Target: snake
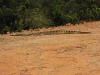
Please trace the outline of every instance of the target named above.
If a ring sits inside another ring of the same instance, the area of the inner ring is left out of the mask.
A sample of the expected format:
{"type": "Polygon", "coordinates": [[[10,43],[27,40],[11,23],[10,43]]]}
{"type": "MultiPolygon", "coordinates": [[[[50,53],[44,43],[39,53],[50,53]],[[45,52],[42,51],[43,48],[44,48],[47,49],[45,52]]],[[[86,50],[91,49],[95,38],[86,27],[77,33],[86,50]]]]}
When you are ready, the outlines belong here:
{"type": "Polygon", "coordinates": [[[76,31],[72,31],[60,30],[56,30],[54,31],[49,31],[41,32],[33,33],[25,34],[21,34],[9,35],[12,36],[28,36],[35,35],[33,36],[40,35],[50,35],[55,34],[53,35],[58,34],[88,34],[92,32],[86,32],[76,31]]]}

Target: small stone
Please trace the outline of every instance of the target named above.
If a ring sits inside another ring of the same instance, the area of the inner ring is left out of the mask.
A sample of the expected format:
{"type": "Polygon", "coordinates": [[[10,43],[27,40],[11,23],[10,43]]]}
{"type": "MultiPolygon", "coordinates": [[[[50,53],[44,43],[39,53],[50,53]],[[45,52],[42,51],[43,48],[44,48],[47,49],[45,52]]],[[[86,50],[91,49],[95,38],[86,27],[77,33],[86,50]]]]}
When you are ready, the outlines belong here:
{"type": "Polygon", "coordinates": [[[84,24],[86,24],[86,22],[84,20],[84,24]]]}
{"type": "Polygon", "coordinates": [[[10,32],[7,32],[7,34],[10,34],[10,32]]]}
{"type": "Polygon", "coordinates": [[[67,23],[69,24],[66,24],[66,26],[71,26],[71,23],[67,23]]]}
{"type": "Polygon", "coordinates": [[[52,27],[52,28],[56,28],[54,27],[56,26],[52,27]]]}
{"type": "Polygon", "coordinates": [[[21,30],[21,32],[24,32],[24,30],[21,30]]]}
{"type": "Polygon", "coordinates": [[[28,30],[32,32],[34,30],[32,29],[28,30]]]}

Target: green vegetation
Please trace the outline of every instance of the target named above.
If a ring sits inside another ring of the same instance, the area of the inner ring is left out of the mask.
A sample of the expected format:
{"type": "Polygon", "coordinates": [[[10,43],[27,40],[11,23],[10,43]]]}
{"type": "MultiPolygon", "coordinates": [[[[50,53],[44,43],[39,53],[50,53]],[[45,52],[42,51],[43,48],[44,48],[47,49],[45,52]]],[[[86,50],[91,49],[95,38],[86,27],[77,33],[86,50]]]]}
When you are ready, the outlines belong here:
{"type": "Polygon", "coordinates": [[[80,20],[90,20],[88,19],[96,20],[100,20],[100,0],[0,0],[0,33],[7,33],[8,31],[10,32],[21,31],[22,29],[27,30],[32,29],[36,29],[46,27],[46,28],[49,27],[54,26],[65,25],[67,23],[73,23],[71,24],[79,23],[80,20]]]}

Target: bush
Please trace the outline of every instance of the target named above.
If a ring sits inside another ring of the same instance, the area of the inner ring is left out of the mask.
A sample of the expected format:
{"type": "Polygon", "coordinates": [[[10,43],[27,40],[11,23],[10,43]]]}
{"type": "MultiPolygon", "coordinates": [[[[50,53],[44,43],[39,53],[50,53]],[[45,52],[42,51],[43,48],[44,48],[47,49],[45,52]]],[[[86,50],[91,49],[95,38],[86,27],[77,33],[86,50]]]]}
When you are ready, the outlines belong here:
{"type": "Polygon", "coordinates": [[[49,27],[55,25],[53,26],[64,25],[67,23],[72,23],[74,24],[79,22],[79,20],[92,19],[96,20],[100,20],[100,0],[40,0],[42,1],[38,0],[10,0],[6,1],[8,0],[3,1],[5,0],[0,0],[0,33],[3,33],[5,31],[21,31],[23,29],[28,29],[32,28],[32,29],[45,27],[49,27]]]}
{"type": "Polygon", "coordinates": [[[39,9],[40,10],[36,11],[38,9],[32,9],[30,10],[26,10],[25,14],[26,12],[26,17],[27,17],[24,22],[24,26],[23,29],[31,29],[29,28],[33,29],[46,27],[50,27],[52,24],[53,23],[50,19],[46,18],[45,14],[42,12],[43,11],[39,9]]]}

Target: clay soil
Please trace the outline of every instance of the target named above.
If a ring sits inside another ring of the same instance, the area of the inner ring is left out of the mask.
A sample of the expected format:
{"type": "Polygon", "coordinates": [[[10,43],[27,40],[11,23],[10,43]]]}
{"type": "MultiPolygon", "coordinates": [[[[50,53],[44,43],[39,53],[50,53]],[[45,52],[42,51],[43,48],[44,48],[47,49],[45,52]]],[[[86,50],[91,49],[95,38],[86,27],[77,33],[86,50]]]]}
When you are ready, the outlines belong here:
{"type": "MultiPolygon", "coordinates": [[[[77,24],[75,25],[67,24],[64,26],[52,27],[47,29],[45,28],[39,30],[39,31],[34,30],[30,30],[28,31],[24,30],[20,33],[29,33],[46,31],[57,30],[67,30],[84,31],[91,32],[91,34],[66,34],[50,35],[32,36],[11,36],[10,37],[10,33],[6,34],[4,35],[0,35],[0,75],[100,75],[100,21],[89,22],[78,25],[77,24]]],[[[15,33],[11,33],[12,34],[14,34],[19,33],[17,32],[15,33]]]]}

